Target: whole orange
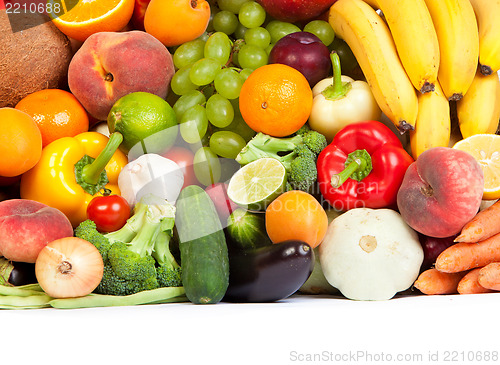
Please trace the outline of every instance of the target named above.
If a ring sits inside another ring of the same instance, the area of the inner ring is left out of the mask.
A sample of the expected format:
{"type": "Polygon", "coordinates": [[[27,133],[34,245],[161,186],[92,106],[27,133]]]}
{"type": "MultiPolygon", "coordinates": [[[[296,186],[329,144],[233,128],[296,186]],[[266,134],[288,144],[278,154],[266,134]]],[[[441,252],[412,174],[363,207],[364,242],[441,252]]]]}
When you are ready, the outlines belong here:
{"type": "Polygon", "coordinates": [[[62,137],[71,137],[89,130],[89,119],[87,113],[75,96],[69,92],[57,89],[44,89],[28,95],[18,102],[15,108],[23,111],[32,116],[39,128],[42,136],[42,146],[44,147],[51,142],[62,137]]]}
{"type": "Polygon", "coordinates": [[[151,0],[147,7],[144,19],[144,25],[146,32],[152,35],[166,46],[176,46],[195,39],[202,35],[205,31],[209,23],[211,11],[209,3],[205,0],[151,0]]]}
{"type": "Polygon", "coordinates": [[[32,117],[25,112],[12,108],[0,108],[0,176],[11,177],[20,175],[34,167],[41,157],[42,145],[42,139],[40,131],[32,117]]]}
{"type": "Polygon", "coordinates": [[[328,218],[324,209],[316,199],[311,194],[302,191],[294,190],[283,193],[277,197],[267,208],[265,214],[266,231],[274,244],[288,240],[300,240],[306,242],[313,248],[318,246],[324,238],[328,227],[328,218]]]}
{"type": "Polygon", "coordinates": [[[262,132],[277,137],[283,137],[293,134],[303,126],[307,121],[311,112],[313,97],[309,83],[302,73],[291,67],[283,64],[269,64],[260,67],[253,71],[244,82],[240,91],[239,106],[243,119],[255,132],[262,132]]]}

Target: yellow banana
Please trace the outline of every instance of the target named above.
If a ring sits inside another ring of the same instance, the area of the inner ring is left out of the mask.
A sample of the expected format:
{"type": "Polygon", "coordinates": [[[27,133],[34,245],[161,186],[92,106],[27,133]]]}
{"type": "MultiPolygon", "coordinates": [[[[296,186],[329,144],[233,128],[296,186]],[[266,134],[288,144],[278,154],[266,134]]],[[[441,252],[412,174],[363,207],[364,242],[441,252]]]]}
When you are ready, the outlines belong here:
{"type": "Polygon", "coordinates": [[[479,32],[479,62],[481,67],[481,71],[485,76],[497,72],[500,68],[500,0],[470,0],[476,16],[479,32]]]}
{"type": "Polygon", "coordinates": [[[478,62],[479,50],[479,37],[475,14],[471,4],[469,0],[425,0],[434,24],[438,38],[440,51],[440,63],[438,73],[438,79],[445,95],[450,100],[460,100],[467,91],[471,84],[475,74],[478,62]]]}
{"type": "Polygon", "coordinates": [[[438,71],[440,59],[440,53],[438,39],[431,16],[424,0],[376,0],[379,7],[382,11],[393,37],[401,61],[412,83],[416,89],[423,93],[433,90],[438,76],[438,71]]]}
{"type": "Polygon", "coordinates": [[[436,82],[434,91],[423,94],[418,94],[418,113],[415,130],[410,132],[410,142],[413,159],[415,159],[423,152],[428,149],[435,147],[449,147],[451,131],[450,104],[448,100],[444,94],[438,82],[436,82]]]}
{"type": "Polygon", "coordinates": [[[478,70],[472,83],[469,89],[463,98],[457,102],[457,116],[461,133],[464,138],[477,134],[483,134],[488,133],[493,134],[497,131],[500,115],[500,80],[496,73],[486,76],[478,70]]]}
{"type": "Polygon", "coordinates": [[[388,27],[382,19],[370,5],[361,0],[339,0],[331,6],[329,13],[329,22],[337,35],[347,43],[355,56],[381,110],[395,125],[401,133],[414,129],[417,113],[418,104],[416,92],[403,67],[397,53],[395,45],[388,27]]]}

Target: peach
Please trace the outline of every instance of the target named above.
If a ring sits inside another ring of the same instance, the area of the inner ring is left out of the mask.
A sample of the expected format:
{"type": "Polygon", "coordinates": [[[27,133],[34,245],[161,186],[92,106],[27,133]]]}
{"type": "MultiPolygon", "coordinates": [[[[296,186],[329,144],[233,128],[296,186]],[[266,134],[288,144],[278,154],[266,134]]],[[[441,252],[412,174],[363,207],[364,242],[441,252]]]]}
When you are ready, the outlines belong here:
{"type": "Polygon", "coordinates": [[[175,71],[171,54],[165,46],[153,36],[142,31],[133,30],[126,32],[101,32],[91,35],[76,52],[70,63],[68,71],[68,84],[71,91],[93,117],[101,121],[106,120],[109,112],[114,103],[123,96],[130,93],[140,91],[152,93],[166,99],[171,79],[175,71]]]}
{"type": "Polygon", "coordinates": [[[484,179],[482,170],[478,162],[468,153],[447,147],[436,147],[423,152],[411,166],[407,169],[397,196],[398,209],[406,223],[415,230],[427,236],[441,238],[452,236],[458,233],[466,223],[472,219],[478,211],[482,198],[484,187],[484,179]]]}
{"type": "Polygon", "coordinates": [[[31,263],[35,263],[37,257],[41,249],[54,240],[60,238],[73,236],[73,228],[69,220],[60,210],[35,201],[24,199],[8,199],[0,202],[0,254],[12,261],[31,263]]]}

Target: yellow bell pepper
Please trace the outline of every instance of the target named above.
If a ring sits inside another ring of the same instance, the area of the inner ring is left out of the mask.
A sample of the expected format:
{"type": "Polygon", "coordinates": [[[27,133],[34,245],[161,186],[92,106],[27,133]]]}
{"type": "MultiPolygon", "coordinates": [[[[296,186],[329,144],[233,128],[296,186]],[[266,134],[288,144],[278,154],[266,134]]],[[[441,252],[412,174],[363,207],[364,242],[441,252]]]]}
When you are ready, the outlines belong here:
{"type": "Polygon", "coordinates": [[[128,163],[128,157],[117,148],[123,139],[120,133],[112,134],[109,138],[98,132],[85,132],[73,137],[64,137],[56,140],[45,147],[39,161],[33,168],[22,175],[20,185],[20,192],[21,198],[37,201],[58,209],[64,213],[75,227],[87,218],[86,212],[87,206],[93,197],[97,195],[105,189],[109,189],[114,194],[120,194],[118,186],[118,176],[123,167],[128,163]]]}

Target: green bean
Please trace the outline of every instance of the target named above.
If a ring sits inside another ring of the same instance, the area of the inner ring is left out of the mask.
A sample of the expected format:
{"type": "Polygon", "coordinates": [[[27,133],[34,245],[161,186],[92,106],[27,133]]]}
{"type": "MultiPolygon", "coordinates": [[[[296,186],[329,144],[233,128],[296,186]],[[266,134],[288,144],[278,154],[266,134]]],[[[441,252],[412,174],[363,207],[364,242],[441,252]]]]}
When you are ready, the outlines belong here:
{"type": "Polygon", "coordinates": [[[72,298],[53,299],[49,303],[52,307],[62,309],[90,308],[95,307],[128,306],[147,304],[154,304],[180,301],[184,301],[188,300],[184,297],[185,291],[183,287],[167,287],[144,291],[135,294],[124,296],[103,295],[97,294],[91,294],[82,297],[72,298]]]}
{"type": "Polygon", "coordinates": [[[36,294],[38,295],[26,296],[20,296],[8,295],[0,296],[0,308],[13,309],[23,309],[34,308],[47,307],[53,298],[45,294],[36,294]]]}
{"type": "Polygon", "coordinates": [[[10,296],[27,297],[35,295],[44,295],[44,292],[37,289],[35,285],[40,286],[37,284],[29,284],[24,286],[10,286],[0,285],[0,296],[10,296]]]}

